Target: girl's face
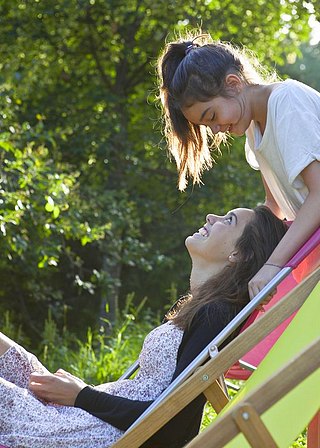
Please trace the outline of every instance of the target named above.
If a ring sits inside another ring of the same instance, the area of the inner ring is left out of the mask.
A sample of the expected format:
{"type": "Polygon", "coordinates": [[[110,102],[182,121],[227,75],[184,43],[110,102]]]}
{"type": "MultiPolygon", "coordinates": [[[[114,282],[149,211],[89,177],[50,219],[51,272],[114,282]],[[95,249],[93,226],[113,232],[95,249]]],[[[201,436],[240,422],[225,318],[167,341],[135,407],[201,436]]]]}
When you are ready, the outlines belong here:
{"type": "Polygon", "coordinates": [[[182,113],[188,121],[196,125],[203,125],[209,127],[214,134],[221,132],[224,133],[228,132],[235,135],[239,136],[243,135],[249,126],[251,121],[251,119],[241,98],[240,96],[226,98],[219,96],[212,99],[206,102],[196,102],[191,106],[182,109],[182,113]]]}
{"type": "Polygon", "coordinates": [[[243,208],[237,208],[229,212],[224,216],[219,216],[212,214],[208,214],[206,218],[206,223],[195,233],[191,236],[187,237],[185,243],[190,255],[193,260],[201,260],[207,263],[227,263],[234,250],[236,241],[241,236],[246,225],[250,222],[254,215],[254,210],[243,208]]]}
{"type": "Polygon", "coordinates": [[[235,135],[239,136],[243,135],[248,128],[253,118],[250,103],[248,96],[248,90],[244,84],[237,75],[229,74],[225,80],[225,87],[230,96],[227,97],[219,96],[212,98],[205,102],[195,102],[192,106],[188,107],[182,108],[182,113],[188,121],[196,125],[203,125],[209,127],[214,134],[221,132],[224,133],[228,132],[235,135]]]}

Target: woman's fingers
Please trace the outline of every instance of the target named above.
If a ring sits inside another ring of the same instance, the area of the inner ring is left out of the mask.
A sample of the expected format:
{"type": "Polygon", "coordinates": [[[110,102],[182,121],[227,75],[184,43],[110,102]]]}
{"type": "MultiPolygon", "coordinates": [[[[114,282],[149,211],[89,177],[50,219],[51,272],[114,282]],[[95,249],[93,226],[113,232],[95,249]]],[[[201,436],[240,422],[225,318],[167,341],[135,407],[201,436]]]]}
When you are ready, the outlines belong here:
{"type": "Polygon", "coordinates": [[[50,400],[50,388],[52,387],[53,381],[53,375],[51,374],[43,374],[34,372],[30,374],[29,383],[29,389],[38,397],[48,401],[50,400]]]}
{"type": "Polygon", "coordinates": [[[73,406],[76,398],[78,394],[86,385],[83,381],[69,374],[63,373],[61,370],[55,374],[43,375],[36,373],[30,374],[29,386],[30,390],[38,397],[47,401],[69,406],[73,406]]]}

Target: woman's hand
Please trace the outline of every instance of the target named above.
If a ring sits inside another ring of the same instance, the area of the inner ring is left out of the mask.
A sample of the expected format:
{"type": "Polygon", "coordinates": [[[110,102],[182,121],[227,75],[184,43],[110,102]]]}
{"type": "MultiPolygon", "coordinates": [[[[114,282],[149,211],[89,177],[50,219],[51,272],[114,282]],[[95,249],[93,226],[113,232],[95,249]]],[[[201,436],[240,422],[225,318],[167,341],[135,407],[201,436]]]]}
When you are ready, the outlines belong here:
{"type": "MultiPolygon", "coordinates": [[[[258,272],[250,281],[248,285],[249,295],[251,300],[269,283],[282,268],[279,266],[268,265],[264,265],[258,272]]],[[[276,292],[276,288],[266,297],[258,308],[259,310],[270,301],[273,296],[276,292]]]]}
{"type": "Polygon", "coordinates": [[[60,369],[54,374],[43,374],[34,372],[30,375],[29,384],[29,388],[37,397],[46,401],[68,406],[73,406],[75,402],[76,398],[79,393],[86,385],[84,382],[71,374],[61,369],[60,369]]]}

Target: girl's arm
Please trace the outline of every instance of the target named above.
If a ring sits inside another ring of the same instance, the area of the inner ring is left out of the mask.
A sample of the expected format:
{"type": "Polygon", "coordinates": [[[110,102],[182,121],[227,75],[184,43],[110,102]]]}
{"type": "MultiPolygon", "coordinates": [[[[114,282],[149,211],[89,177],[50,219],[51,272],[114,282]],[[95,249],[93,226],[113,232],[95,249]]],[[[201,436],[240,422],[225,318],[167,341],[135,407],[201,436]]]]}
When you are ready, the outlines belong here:
{"type": "MultiPolygon", "coordinates": [[[[81,380],[60,369],[56,374],[41,374],[35,373],[31,374],[29,387],[39,398],[59,404],[78,407],[122,430],[126,430],[150,405],[153,401],[138,401],[111,395],[87,385],[81,380]]],[[[185,331],[179,350],[177,364],[172,380],[176,378],[214,337],[221,331],[224,325],[222,320],[218,314],[212,312],[208,305],[195,316],[190,328],[185,331]]],[[[185,427],[184,422],[189,419],[189,429],[197,423],[194,413],[201,419],[201,410],[197,412],[205,402],[204,397],[199,397],[189,409],[185,410],[171,422],[165,425],[165,429],[152,439],[159,437],[162,441],[168,435],[168,441],[181,435],[177,428],[177,421],[183,420],[181,428],[185,427]]]]}
{"type": "MultiPolygon", "coordinates": [[[[309,191],[307,198],[297,214],[296,218],[285,235],[269,258],[267,262],[277,265],[281,267],[285,264],[320,225],[320,162],[314,161],[304,169],[301,173],[303,180],[309,191]]],[[[279,272],[280,268],[268,265],[264,265],[256,275],[252,279],[249,283],[249,293],[251,299],[260,292],[262,288],[279,272]]]]}

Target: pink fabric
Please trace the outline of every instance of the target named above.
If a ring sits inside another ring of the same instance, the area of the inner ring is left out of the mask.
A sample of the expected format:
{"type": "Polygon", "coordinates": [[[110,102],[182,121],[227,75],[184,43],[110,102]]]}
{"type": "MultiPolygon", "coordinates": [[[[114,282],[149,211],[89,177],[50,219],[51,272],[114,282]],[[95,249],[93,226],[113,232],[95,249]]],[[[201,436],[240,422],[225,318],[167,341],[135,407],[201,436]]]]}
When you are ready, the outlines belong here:
{"type": "Polygon", "coordinates": [[[302,247],[298,250],[296,254],[290,259],[286,265],[287,267],[291,267],[295,269],[310,253],[311,252],[315,250],[313,249],[320,245],[320,228],[318,228],[302,247]]]}
{"type": "Polygon", "coordinates": [[[310,423],[308,427],[307,436],[307,447],[310,448],[320,448],[320,410],[314,417],[312,421],[310,423]]]}
{"type": "MultiPolygon", "coordinates": [[[[267,310],[275,304],[286,294],[290,291],[318,266],[320,265],[320,244],[314,249],[313,249],[305,259],[300,263],[296,269],[283,280],[277,288],[277,292],[268,304],[264,308],[267,310]]],[[[287,319],[267,336],[249,352],[241,359],[255,367],[257,367],[280,336],[293,318],[295,313],[287,319]]],[[[251,371],[245,369],[240,366],[238,362],[224,375],[228,378],[245,380],[250,376],[251,371]]],[[[241,332],[243,331],[257,319],[258,319],[264,314],[256,310],[251,315],[244,326],[242,327],[241,332]]],[[[316,233],[316,238],[319,238],[320,234],[320,228],[316,233]]],[[[310,251],[310,244],[307,244],[307,250],[310,251]]],[[[315,244],[314,233],[313,238],[313,244],[315,244]]]]}
{"type": "MultiPolygon", "coordinates": [[[[262,360],[282,333],[294,316],[292,315],[258,344],[241,359],[255,367],[257,367],[262,360]]],[[[270,301],[264,308],[267,310],[275,304],[288,292],[297,284],[291,273],[289,276],[285,278],[277,288],[277,292],[270,301]]],[[[226,374],[226,378],[237,379],[246,379],[250,376],[251,372],[242,368],[237,362],[226,374]]],[[[241,332],[245,330],[255,320],[260,318],[265,313],[258,311],[254,311],[246,323],[241,330],[241,332]],[[254,319],[251,318],[253,315],[254,319]]]]}
{"type": "Polygon", "coordinates": [[[293,271],[293,275],[297,282],[299,283],[308,275],[319,266],[320,262],[320,243],[308,256],[306,259],[301,262],[297,268],[293,271]]]}

